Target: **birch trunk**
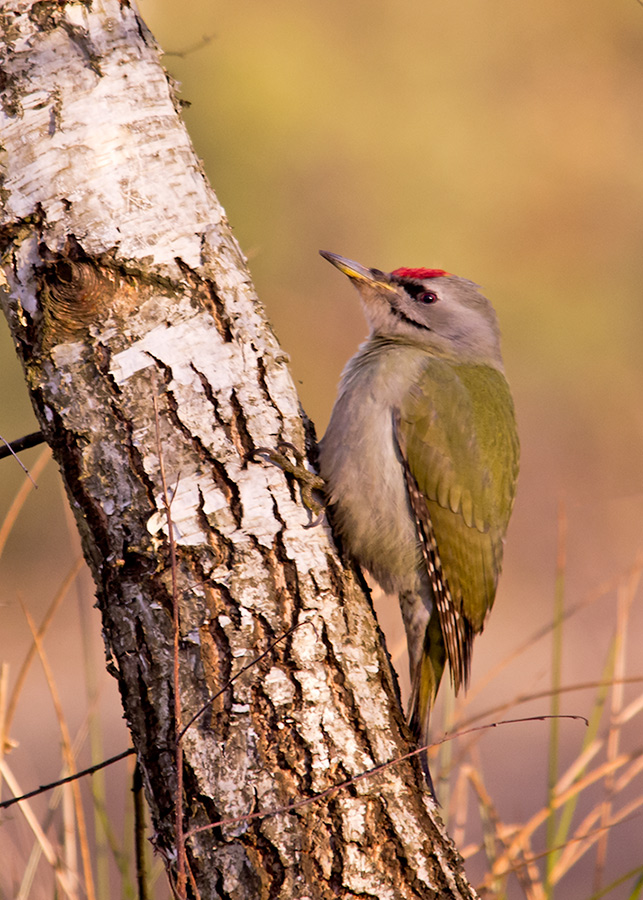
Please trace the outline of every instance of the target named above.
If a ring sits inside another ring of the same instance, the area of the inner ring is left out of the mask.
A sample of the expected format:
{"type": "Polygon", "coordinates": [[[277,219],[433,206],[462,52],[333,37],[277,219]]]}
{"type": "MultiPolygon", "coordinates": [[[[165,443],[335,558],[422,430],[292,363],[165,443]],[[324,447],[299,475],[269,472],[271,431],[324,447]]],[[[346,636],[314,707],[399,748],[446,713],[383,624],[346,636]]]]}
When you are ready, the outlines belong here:
{"type": "MultiPolygon", "coordinates": [[[[110,667],[117,678],[129,727],[140,762],[155,830],[155,844],[177,881],[175,719],[173,681],[173,608],[178,600],[180,717],[184,724],[244,666],[294,625],[300,626],[238,677],[187,730],[182,740],[183,831],[292,804],[408,751],[407,734],[389,661],[360,577],[341,561],[326,523],[312,528],[298,488],[279,468],[253,458],[254,449],[287,440],[314,459],[314,435],[300,409],[287,364],[254,293],[246,265],[186,134],[154,41],[133,6],[113,0],[68,4],[13,0],[2,4],[2,203],[3,304],[39,421],[60,468],[96,585],[110,667]],[[172,541],[168,533],[161,463],[171,504],[172,541]]],[[[232,898],[472,897],[455,852],[436,817],[416,765],[407,761],[298,809],[224,824],[187,837],[188,896],[232,898]]]]}

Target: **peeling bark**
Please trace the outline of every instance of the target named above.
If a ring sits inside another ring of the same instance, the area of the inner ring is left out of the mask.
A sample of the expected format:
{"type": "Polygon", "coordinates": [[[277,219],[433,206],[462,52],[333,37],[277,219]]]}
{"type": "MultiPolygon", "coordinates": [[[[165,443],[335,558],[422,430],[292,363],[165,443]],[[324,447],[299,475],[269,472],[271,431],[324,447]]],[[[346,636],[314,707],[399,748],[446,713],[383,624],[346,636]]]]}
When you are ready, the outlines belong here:
{"type": "MultiPolygon", "coordinates": [[[[297,486],[279,469],[253,457],[255,448],[289,441],[314,460],[314,433],[300,409],[287,364],[254,294],[244,260],[190,144],[152,38],[134,8],[114,0],[65,4],[14,0],[2,4],[2,216],[3,304],[41,427],[58,461],[96,585],[110,667],[117,678],[153,817],[156,846],[175,877],[175,734],[172,680],[172,575],[158,446],[171,492],[180,617],[180,702],[185,723],[246,664],[294,625],[300,626],[231,684],[183,737],[184,832],[214,822],[288,805],[407,752],[407,732],[390,664],[360,576],[341,560],[326,522],[312,529],[297,486]],[[153,397],[157,398],[161,434],[157,441],[153,397]]],[[[405,762],[296,810],[216,827],[187,838],[188,867],[203,898],[456,898],[473,896],[414,763],[405,762]]]]}

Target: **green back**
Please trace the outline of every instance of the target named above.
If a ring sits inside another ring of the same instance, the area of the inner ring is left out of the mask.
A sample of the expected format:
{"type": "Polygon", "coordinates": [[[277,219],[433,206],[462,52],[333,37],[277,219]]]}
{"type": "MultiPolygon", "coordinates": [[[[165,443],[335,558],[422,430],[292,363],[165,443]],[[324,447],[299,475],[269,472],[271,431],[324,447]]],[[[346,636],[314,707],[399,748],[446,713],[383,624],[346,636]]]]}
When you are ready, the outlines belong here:
{"type": "Polygon", "coordinates": [[[475,633],[482,630],[485,618],[493,603],[502,560],[503,540],[513,505],[519,458],[519,445],[512,398],[504,375],[492,367],[484,365],[458,365],[444,359],[432,358],[428,364],[418,384],[406,397],[400,410],[400,427],[410,469],[426,499],[442,566],[456,609],[466,617],[475,633]]]}

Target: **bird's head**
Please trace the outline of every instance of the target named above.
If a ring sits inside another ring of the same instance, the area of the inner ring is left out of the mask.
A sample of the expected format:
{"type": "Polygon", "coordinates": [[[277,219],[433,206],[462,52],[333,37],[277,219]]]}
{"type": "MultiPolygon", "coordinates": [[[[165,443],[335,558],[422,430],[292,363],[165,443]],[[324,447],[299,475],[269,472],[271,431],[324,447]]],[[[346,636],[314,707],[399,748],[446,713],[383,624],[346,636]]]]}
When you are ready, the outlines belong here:
{"type": "Polygon", "coordinates": [[[460,362],[483,363],[502,370],[499,331],[495,312],[491,304],[480,292],[476,284],[440,269],[418,268],[398,268],[389,273],[367,267],[335,254],[320,250],[321,255],[349,277],[359,292],[372,337],[384,337],[425,346],[438,355],[453,358],[460,362]]]}

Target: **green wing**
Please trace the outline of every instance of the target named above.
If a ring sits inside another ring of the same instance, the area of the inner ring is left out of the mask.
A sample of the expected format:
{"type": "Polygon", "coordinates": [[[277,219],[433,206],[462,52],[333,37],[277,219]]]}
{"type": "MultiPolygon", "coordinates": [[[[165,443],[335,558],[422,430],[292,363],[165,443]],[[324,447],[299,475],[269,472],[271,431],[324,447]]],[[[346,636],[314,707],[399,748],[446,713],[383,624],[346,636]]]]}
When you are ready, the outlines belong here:
{"type": "Polygon", "coordinates": [[[406,465],[411,502],[424,546],[424,554],[436,591],[435,568],[444,584],[443,599],[436,598],[452,676],[456,690],[467,680],[473,635],[481,631],[493,603],[502,562],[503,540],[513,505],[519,457],[519,447],[513,404],[507,383],[502,373],[489,366],[455,365],[446,360],[432,358],[415,388],[406,397],[400,409],[397,427],[400,449],[406,465]],[[414,497],[409,473],[417,485],[419,496],[414,497]],[[427,504],[422,516],[422,500],[427,504]]]}

